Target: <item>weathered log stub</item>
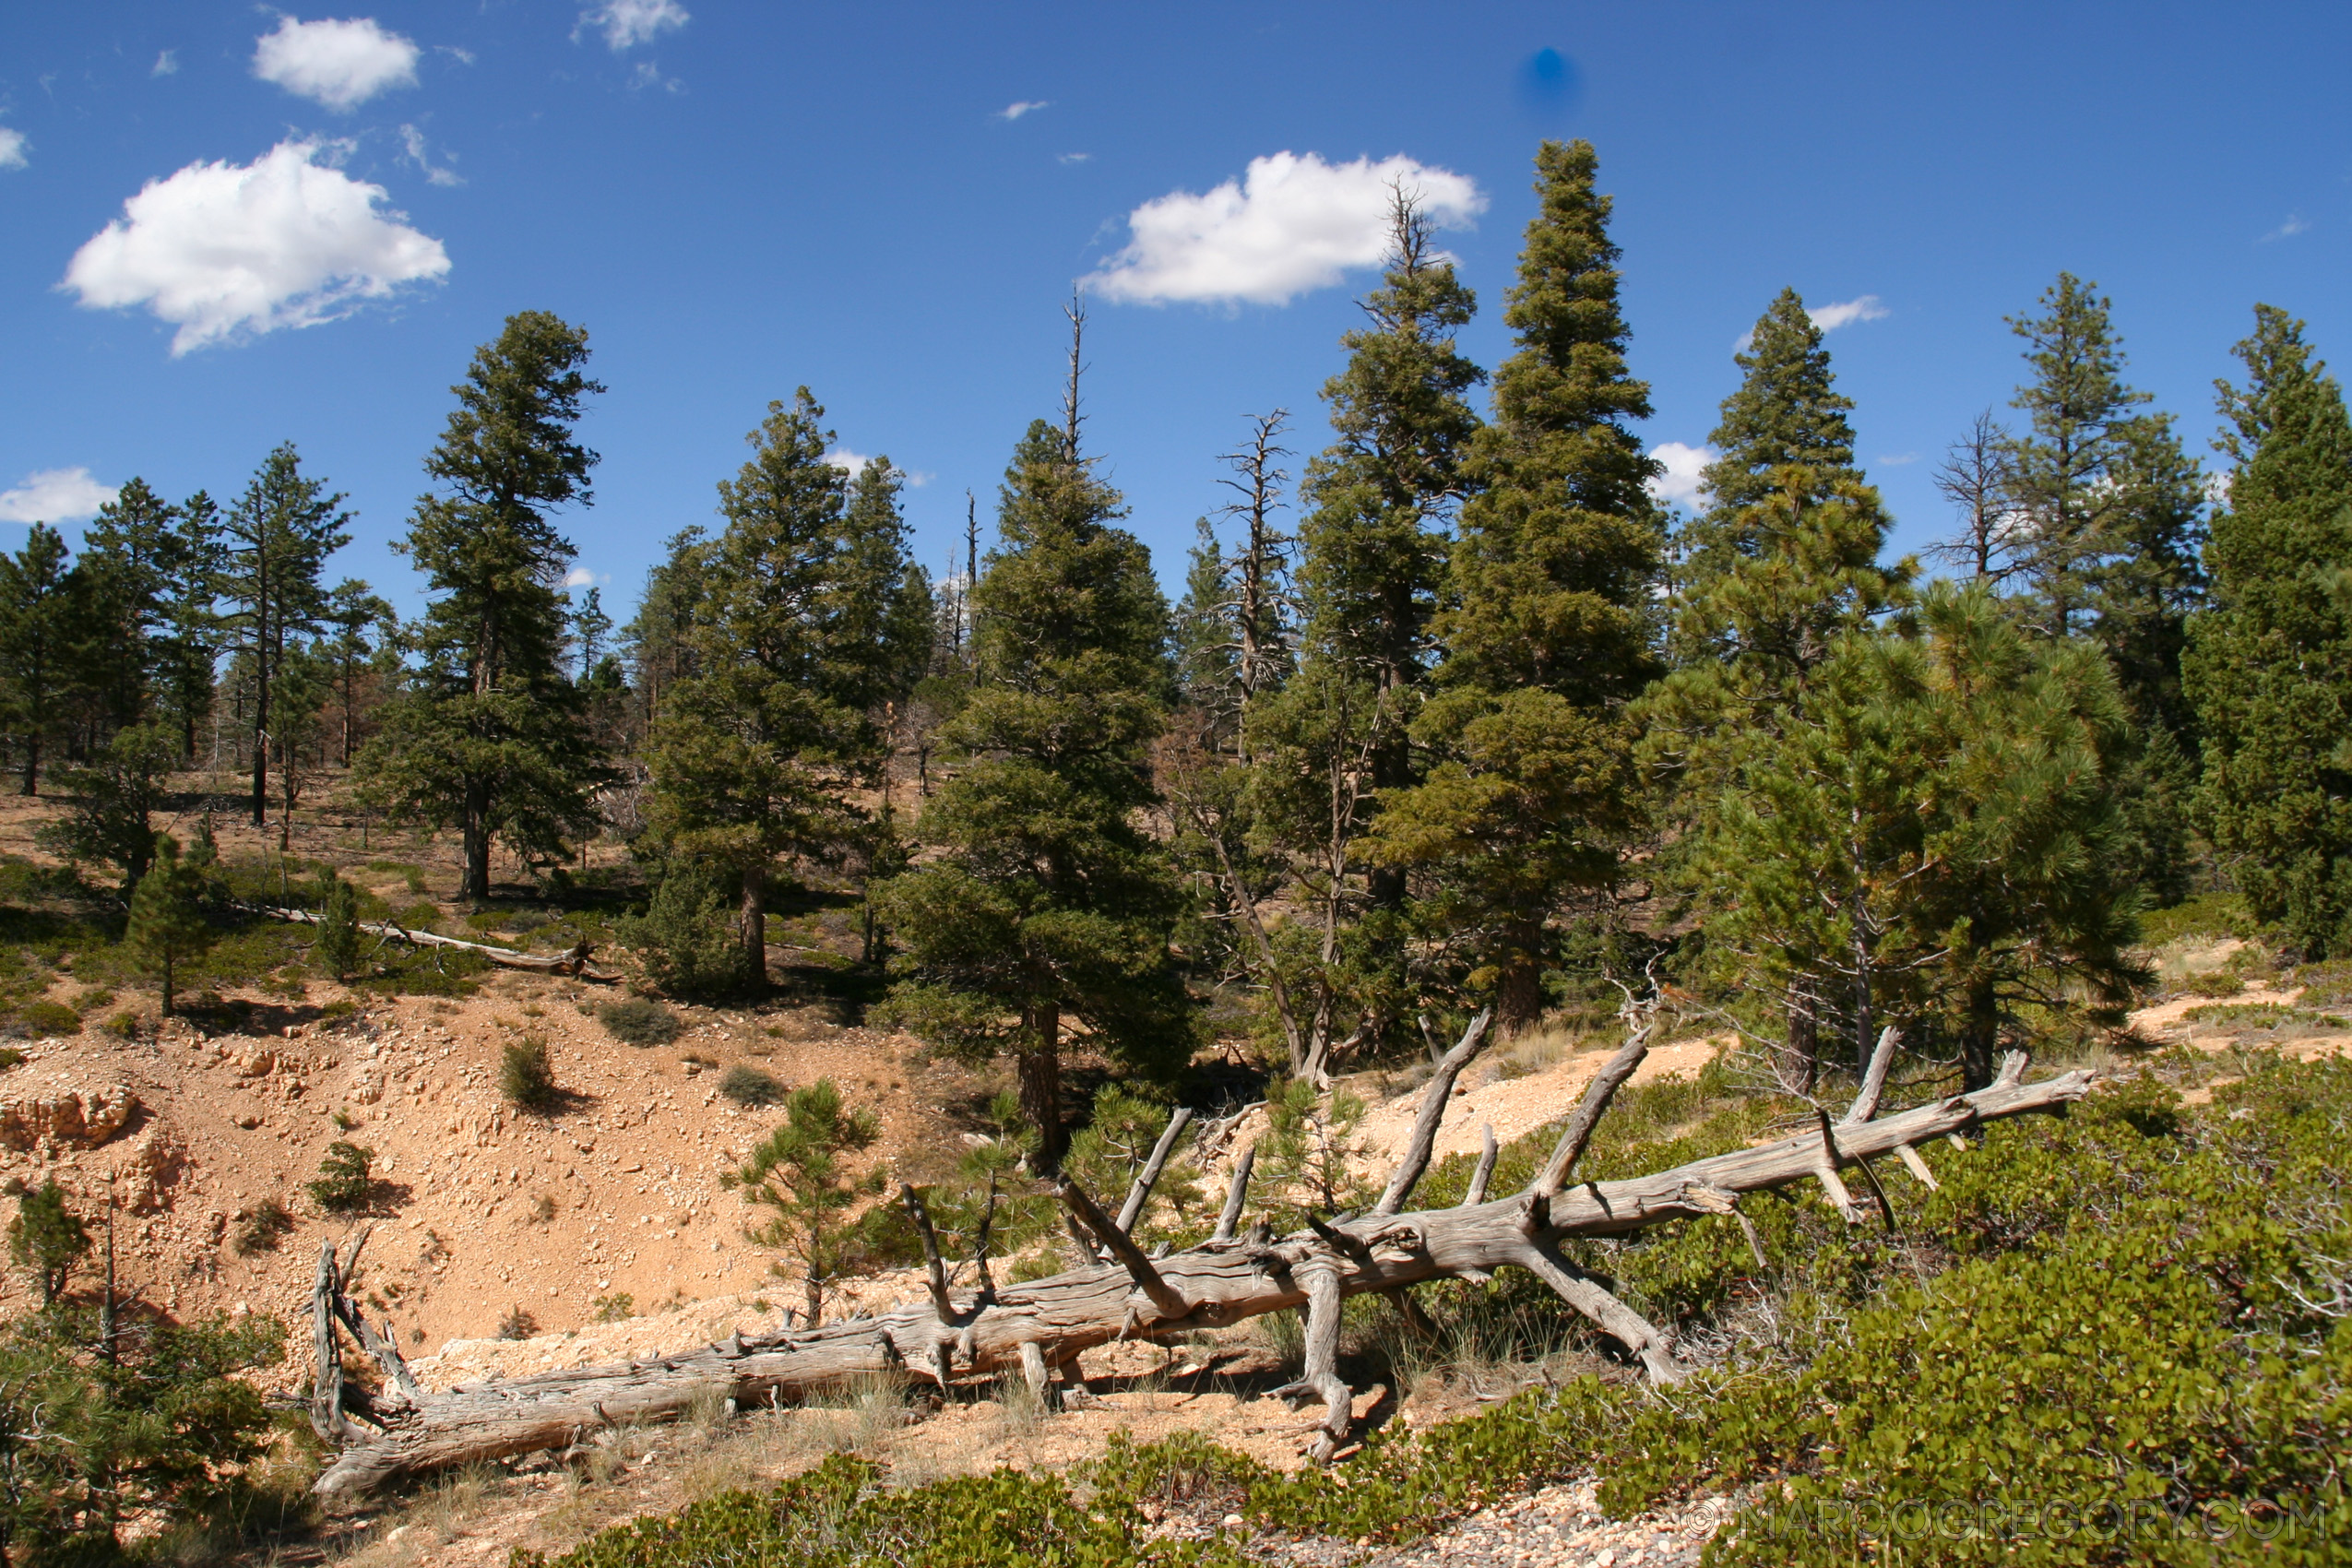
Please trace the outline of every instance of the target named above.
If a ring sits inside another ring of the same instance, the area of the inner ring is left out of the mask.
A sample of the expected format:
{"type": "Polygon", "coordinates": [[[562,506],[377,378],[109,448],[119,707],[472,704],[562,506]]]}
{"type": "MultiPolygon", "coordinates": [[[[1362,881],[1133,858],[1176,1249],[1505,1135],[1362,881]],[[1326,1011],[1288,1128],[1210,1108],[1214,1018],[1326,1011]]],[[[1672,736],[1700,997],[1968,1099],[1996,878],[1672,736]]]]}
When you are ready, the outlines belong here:
{"type": "MultiPolygon", "coordinates": [[[[1492,1164],[1491,1134],[1471,1195],[1457,1207],[1404,1210],[1422,1172],[1454,1080],[1488,1037],[1483,1015],[1438,1064],[1408,1150],[1375,1209],[1360,1216],[1311,1217],[1308,1229],[1275,1239],[1261,1227],[1235,1235],[1252,1160],[1243,1155],[1214,1238],[1189,1250],[1152,1258],[1088,1195],[1065,1180],[1053,1185],[1075,1228],[1109,1259],[1052,1277],[1000,1288],[982,1269],[979,1289],[951,1289],[918,1194],[902,1193],[928,1253],[926,1297],[881,1315],[746,1336],[651,1359],[422,1392],[387,1336],[374,1331],[343,1293],[332,1243],[321,1256],[315,1319],[321,1362],[314,1424],[345,1448],[315,1485],[319,1494],[346,1498],[451,1466],[575,1445],[614,1424],[674,1420],[714,1391],[742,1406],[777,1403],[862,1376],[898,1372],[945,1385],[1017,1369],[1049,1400],[1081,1352],[1118,1339],[1163,1339],[1286,1309],[1307,1308],[1303,1374],[1277,1392],[1294,1404],[1321,1403],[1310,1452],[1327,1461],[1348,1438],[1351,1393],[1335,1369],[1344,1299],[1447,1277],[1482,1282],[1504,1265],[1529,1269],[1665,1383],[1683,1376],[1671,1338],[1561,1254],[1566,1238],[1622,1235],[1681,1218],[1737,1213],[1742,1195],[1817,1180],[1850,1223],[1867,1218],[1845,1190],[1839,1172],[1858,1170],[1884,1207],[1871,1160],[1891,1155],[1911,1165],[1915,1145],[2011,1116],[2060,1110],[2087,1093],[2093,1077],[2082,1070],[2026,1085],[2025,1053],[2012,1053],[1993,1085],[1878,1119],[1875,1106],[1895,1036],[1883,1036],[1862,1095],[1844,1117],[1775,1141],[1628,1180],[1569,1183],[1570,1170],[1612,1096],[1645,1055],[1657,1014],[1634,1008],[1630,1040],[1586,1088],[1550,1162],[1524,1193],[1488,1201],[1482,1189],[1492,1164]],[[383,1391],[364,1396],[341,1376],[339,1326],[383,1369],[383,1391]]],[[[1131,1225],[1144,1205],[1133,1193],[1120,1216],[1131,1225]]]]}
{"type": "MultiPolygon", "coordinates": [[[[585,940],[562,953],[539,955],[524,953],[493,944],[451,938],[425,931],[413,931],[393,921],[358,923],[359,932],[416,947],[435,947],[473,953],[500,967],[547,973],[559,973],[591,981],[612,984],[622,978],[618,973],[596,968],[589,960],[594,948],[585,940]]],[[[319,925],[322,917],[313,911],[276,906],[240,903],[232,906],[247,913],[291,923],[319,925]]]]}

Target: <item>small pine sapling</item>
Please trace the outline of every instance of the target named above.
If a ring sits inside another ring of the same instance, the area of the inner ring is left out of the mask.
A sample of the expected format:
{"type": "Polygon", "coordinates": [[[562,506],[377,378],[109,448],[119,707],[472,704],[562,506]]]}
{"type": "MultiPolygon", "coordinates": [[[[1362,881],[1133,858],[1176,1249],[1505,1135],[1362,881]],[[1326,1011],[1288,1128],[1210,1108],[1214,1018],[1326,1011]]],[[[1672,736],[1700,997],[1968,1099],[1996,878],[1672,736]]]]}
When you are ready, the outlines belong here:
{"type": "Polygon", "coordinates": [[[534,1036],[504,1046],[500,1070],[501,1089],[508,1100],[522,1110],[541,1113],[557,1106],[563,1095],[555,1081],[549,1048],[544,1040],[534,1036]]]}
{"type": "MultiPolygon", "coordinates": [[[[1169,1107],[1112,1085],[1096,1095],[1088,1125],[1072,1137],[1063,1170],[1113,1212],[1146,1164],[1170,1120],[1169,1107]]],[[[1196,1166],[1180,1155],[1171,1157],[1156,1182],[1130,1233],[1147,1249],[1160,1242],[1184,1247],[1206,1239],[1213,1214],[1202,1217],[1204,1195],[1196,1166]]]]}
{"type": "Polygon", "coordinates": [[[125,940],[144,968],[160,980],[162,1016],[174,1016],[176,980],[186,964],[208,952],[216,937],[204,910],[211,866],[208,839],[184,857],[177,841],[166,835],[158,837],[155,859],[133,894],[125,940]]]}
{"type": "Polygon", "coordinates": [[[341,980],[358,967],[360,940],[358,897],[354,887],[330,869],[326,873],[320,900],[318,933],[313,955],[317,967],[331,979],[341,980]]]}
{"type": "Polygon", "coordinates": [[[22,1197],[17,1218],[10,1222],[7,1233],[11,1260],[32,1275],[41,1291],[43,1307],[53,1306],[64,1290],[74,1269],[92,1248],[85,1222],[67,1206],[64,1191],[53,1178],[22,1197]]]}
{"type": "Polygon", "coordinates": [[[1280,1230],[1301,1225],[1309,1212],[1322,1218],[1363,1208],[1373,1201],[1378,1190],[1356,1171],[1367,1151],[1356,1137],[1367,1110],[1361,1099],[1338,1088],[1322,1097],[1310,1080],[1293,1078],[1270,1092],[1267,1106],[1269,1124],[1255,1167],[1262,1189],[1276,1200],[1280,1230]]]}
{"type": "MultiPolygon", "coordinates": [[[[850,1176],[848,1158],[869,1148],[879,1136],[879,1123],[870,1111],[846,1108],[837,1087],[827,1077],[792,1093],[786,1100],[786,1122],[754,1147],[747,1164],[722,1176],[723,1184],[742,1187],[745,1200],[773,1211],[766,1223],[746,1232],[754,1242],[781,1249],[803,1279],[808,1325],[819,1324],[827,1290],[837,1279],[861,1270],[874,1251],[869,1237],[847,1217],[859,1201],[882,1190],[879,1168],[861,1179],[850,1176]]],[[[779,1277],[789,1277],[782,1264],[774,1267],[779,1277]]]]}
{"type": "Polygon", "coordinates": [[[372,1169],[373,1149],[340,1140],[331,1143],[321,1163],[319,1178],[305,1184],[305,1189],[323,1211],[339,1214],[363,1212],[373,1199],[375,1185],[372,1169]]]}

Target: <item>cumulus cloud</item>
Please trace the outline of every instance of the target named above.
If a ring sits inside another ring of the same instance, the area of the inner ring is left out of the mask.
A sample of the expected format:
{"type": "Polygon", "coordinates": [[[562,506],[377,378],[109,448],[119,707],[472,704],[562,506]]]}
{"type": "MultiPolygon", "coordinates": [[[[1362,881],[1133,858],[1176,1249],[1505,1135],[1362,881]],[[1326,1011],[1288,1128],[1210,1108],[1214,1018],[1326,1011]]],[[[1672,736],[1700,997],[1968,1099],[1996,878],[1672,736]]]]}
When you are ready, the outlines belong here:
{"type": "Polygon", "coordinates": [[[1348,270],[1377,266],[1389,247],[1392,191],[1399,186],[1416,195],[1426,215],[1440,227],[1467,228],[1488,201],[1471,178],[1400,156],[1333,164],[1312,153],[1301,157],[1287,151],[1252,160],[1242,179],[1227,181],[1206,193],[1174,192],[1145,203],[1129,214],[1130,244],[1086,280],[1094,291],[1113,301],[1151,303],[1184,301],[1285,304],[1301,293],[1339,283],[1348,270]]]}
{"type": "Polygon", "coordinates": [[[338,112],[348,112],[385,90],[416,85],[415,66],[421,51],[410,39],[383,30],[373,18],[305,22],[283,15],[276,30],[258,39],[252,66],[255,76],[338,112]]]}
{"type": "Polygon", "coordinates": [[[1809,308],[1808,315],[1815,326],[1824,332],[1833,331],[1848,324],[1883,319],[1891,314],[1875,294],[1866,294],[1850,301],[1831,303],[1818,308],[1809,308]]]}
{"type": "Polygon", "coordinates": [[[23,134],[10,127],[0,126],[0,169],[24,168],[28,163],[27,151],[29,144],[23,134]]]}
{"type": "Polygon", "coordinates": [[[86,243],[71,259],[63,283],[88,308],[143,307],[178,327],[171,349],[174,355],[235,337],[317,325],[346,314],[361,301],[388,297],[401,285],[444,278],[451,266],[442,244],[407,225],[404,214],[381,208],[387,192],[319,162],[322,152],[349,146],[290,139],[246,165],[199,161],[148,184],[125,203],[125,214],[86,243]]]}
{"type": "Polygon", "coordinates": [[[1014,102],[997,113],[995,117],[1006,121],[1016,121],[1027,114],[1051,106],[1050,101],[1023,101],[1014,102]]]}
{"type": "Polygon", "coordinates": [[[871,457],[848,449],[837,447],[825,455],[824,461],[828,465],[852,474],[861,471],[871,457]]]}
{"type": "Polygon", "coordinates": [[[1651,496],[1660,504],[1687,505],[1694,508],[1700,505],[1705,485],[1704,469],[1717,455],[1706,447],[1669,441],[1653,447],[1647,455],[1664,467],[1664,472],[1648,482],[1651,496]]]}
{"type": "Polygon", "coordinates": [[[0,521],[21,523],[80,520],[94,516],[101,507],[115,499],[116,488],[97,482],[86,467],[35,471],[19,486],[0,492],[0,521]]]}
{"type": "Polygon", "coordinates": [[[653,40],[661,32],[681,29],[690,20],[690,14],[675,0],[608,0],[581,13],[574,36],[576,40],[580,30],[598,30],[612,51],[618,53],[653,40]]]}
{"type": "Polygon", "coordinates": [[[576,566],[565,576],[564,584],[566,588],[595,585],[598,580],[594,573],[584,567],[576,566]]]}

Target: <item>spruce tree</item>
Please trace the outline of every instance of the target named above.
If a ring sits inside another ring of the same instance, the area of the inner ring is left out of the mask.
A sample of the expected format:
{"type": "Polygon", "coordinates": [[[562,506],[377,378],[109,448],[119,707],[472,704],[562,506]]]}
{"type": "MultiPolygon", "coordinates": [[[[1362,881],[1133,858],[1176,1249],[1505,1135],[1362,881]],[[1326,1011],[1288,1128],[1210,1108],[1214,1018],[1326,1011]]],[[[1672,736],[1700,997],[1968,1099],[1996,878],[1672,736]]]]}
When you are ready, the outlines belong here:
{"type": "Polygon", "coordinates": [[[372,793],[409,814],[436,824],[456,824],[462,834],[461,899],[488,897],[492,842],[502,837],[524,856],[552,853],[589,818],[591,793],[609,777],[586,723],[583,700],[561,670],[564,624],[560,584],[575,552],[552,516],[564,505],[590,505],[589,473],[598,459],[573,434],[586,397],[603,389],[587,375],[588,334],[548,313],[533,311],[510,316],[497,339],[477,350],[442,437],[424,465],[444,490],[419,499],[404,546],[435,597],[414,634],[422,665],[359,761],[372,793]]]}
{"type": "MultiPolygon", "coordinates": [[[[750,440],[755,455],[719,492],[727,527],[709,545],[706,600],[688,636],[694,672],[672,684],[648,738],[648,826],[666,852],[730,872],[738,890],[739,985],[765,984],[766,897],[780,859],[828,857],[854,838],[864,815],[849,792],[872,779],[887,746],[879,719],[921,657],[894,645],[909,620],[898,605],[907,566],[893,471],[883,458],[868,465],[853,505],[847,477],[824,456],[834,439],[805,386],[789,408],[779,401],[750,440]]],[[[919,618],[927,633],[928,594],[919,618]]]]}
{"type": "Polygon", "coordinates": [[[2301,324],[2275,306],[2257,305],[2254,334],[2235,348],[2248,373],[2244,386],[2217,383],[2226,427],[2219,447],[2232,466],[2227,505],[2214,517],[2207,554],[2213,576],[2215,607],[2191,621],[2184,674],[2204,741],[2196,814],[2260,919],[2282,921],[2296,944],[2311,956],[2352,954],[2352,763],[2344,740],[2346,710],[2352,710],[2352,609],[2340,580],[2352,553],[2352,430],[2339,385],[2311,352],[2301,324]]]}
{"type": "Polygon", "coordinates": [[[1167,855],[1141,821],[1153,798],[1148,759],[1170,700],[1169,612],[1142,543],[1120,526],[1123,500],[1078,450],[1074,351],[1072,398],[1063,428],[1038,420],[1017,445],[1000,493],[998,546],[975,588],[974,688],[947,738],[976,760],[929,801],[916,832],[931,853],[881,891],[883,915],[901,950],[891,1001],[895,1014],[922,1037],[973,1059],[1009,1053],[1016,1063],[1024,1113],[1039,1130],[1042,1160],[1051,1168],[1065,1146],[1059,1059],[1073,1026],[1083,1028],[1087,1045],[1129,1070],[1160,1075],[1182,1064],[1194,1040],[1194,1025],[1168,944],[1183,900],[1167,855]]]}
{"type": "Polygon", "coordinates": [[[1557,943],[1549,922],[1567,895],[1610,883],[1638,819],[1627,704],[1655,677],[1650,602],[1664,544],[1660,521],[1645,484],[1657,471],[1628,423],[1649,416],[1648,386],[1626,373],[1615,247],[1606,233],[1611,201],[1596,190],[1592,146],[1545,142],[1537,158],[1539,212],[1530,223],[1506,314],[1520,349],[1496,374],[1494,421],[1476,434],[1464,469],[1476,492],[1461,510],[1449,595],[1433,625],[1445,656],[1413,736],[1437,760],[1425,783],[1385,799],[1376,835],[1384,858],[1434,872],[1441,891],[1434,914],[1467,946],[1471,990],[1494,997],[1502,1028],[1514,1034],[1534,1024],[1542,1005],[1542,974],[1557,943]]]}
{"type": "Polygon", "coordinates": [[[350,541],[342,494],[329,493],[324,481],[303,474],[296,447],[286,442],[268,455],[226,517],[223,528],[218,594],[233,607],[225,619],[238,653],[248,661],[252,688],[251,726],[251,808],[255,827],[266,825],[272,733],[278,686],[290,649],[300,638],[316,633],[328,604],[321,577],[327,556],[350,541]]]}

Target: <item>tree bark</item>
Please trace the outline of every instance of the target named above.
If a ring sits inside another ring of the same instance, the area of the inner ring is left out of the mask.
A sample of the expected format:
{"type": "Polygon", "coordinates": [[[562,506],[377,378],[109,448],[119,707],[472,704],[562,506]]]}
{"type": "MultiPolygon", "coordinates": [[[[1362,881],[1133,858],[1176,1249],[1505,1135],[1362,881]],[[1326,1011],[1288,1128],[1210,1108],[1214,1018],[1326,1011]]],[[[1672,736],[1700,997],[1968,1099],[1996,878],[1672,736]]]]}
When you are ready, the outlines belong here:
{"type": "MultiPolygon", "coordinates": [[[[353,1434],[315,1491],[346,1498],[445,1467],[573,1444],[603,1427],[676,1419],[713,1392],[743,1403],[799,1396],[857,1378],[906,1371],[945,1384],[1020,1368],[1034,1378],[1090,1348],[1119,1339],[1163,1340],[1302,1305],[1309,1308],[1307,1375],[1282,1393],[1325,1404],[1313,1451],[1327,1458],[1347,1434],[1348,1400],[1331,1355],[1343,1299],[1441,1278],[1485,1279],[1502,1265],[1529,1268],[1664,1381],[1682,1375],[1669,1337],[1559,1253],[1568,1237],[1621,1236],[1674,1219],[1736,1213],[1742,1194],[1835,1177],[1836,1170],[2013,1115],[2060,1111],[2089,1091],[2092,1075],[2080,1071],[2025,1086],[2024,1053],[2013,1053],[1992,1086],[1878,1120],[1850,1121],[1645,1176],[1399,1215],[1372,1214],[1272,1240],[1220,1239],[1161,1259],[1148,1259],[1075,1186],[1057,1184],[1063,1199],[1121,1257],[1026,1284],[902,1305],[885,1314],[804,1329],[785,1328],[638,1361],[471,1384],[432,1395],[393,1387],[371,1411],[381,1430],[353,1434]]],[[[350,1322],[329,1266],[321,1266],[322,1322],[350,1322]]],[[[340,1375],[332,1333],[322,1335],[319,1387],[340,1375]]],[[[385,1348],[362,1336],[362,1345],[384,1362],[385,1348]]]]}
{"type": "Polygon", "coordinates": [[[742,960],[744,981],[757,991],[765,991],[767,979],[765,899],[766,890],[766,867],[755,866],[743,869],[741,881],[741,918],[742,960]]]}
{"type": "Polygon", "coordinates": [[[1029,1018],[1032,1045],[1017,1055],[1018,1088],[1024,1116],[1039,1131],[1039,1170],[1050,1172],[1057,1169],[1064,1147],[1058,1058],[1059,1008],[1048,1004],[1034,1010],[1029,1018]]]}

